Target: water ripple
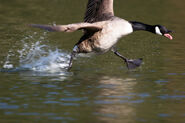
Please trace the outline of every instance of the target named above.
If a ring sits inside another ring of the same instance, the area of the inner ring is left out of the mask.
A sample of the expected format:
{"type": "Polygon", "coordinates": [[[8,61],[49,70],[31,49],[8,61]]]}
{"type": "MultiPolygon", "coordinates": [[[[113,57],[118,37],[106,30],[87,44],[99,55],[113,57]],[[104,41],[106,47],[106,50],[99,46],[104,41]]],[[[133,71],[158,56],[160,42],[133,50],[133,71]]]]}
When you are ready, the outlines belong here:
{"type": "Polygon", "coordinates": [[[185,99],[185,95],[173,95],[163,94],[165,95],[160,95],[159,98],[164,99],[174,99],[178,100],[185,99]]]}
{"type": "Polygon", "coordinates": [[[0,103],[0,109],[18,109],[20,107],[17,105],[10,105],[6,103],[0,103]]]}

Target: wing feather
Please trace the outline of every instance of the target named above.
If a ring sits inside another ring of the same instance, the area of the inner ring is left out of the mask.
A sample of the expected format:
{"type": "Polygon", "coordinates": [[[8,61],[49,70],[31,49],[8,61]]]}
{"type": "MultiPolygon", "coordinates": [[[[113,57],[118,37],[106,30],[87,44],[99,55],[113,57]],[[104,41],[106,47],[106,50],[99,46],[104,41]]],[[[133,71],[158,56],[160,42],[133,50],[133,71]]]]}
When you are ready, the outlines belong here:
{"type": "Polygon", "coordinates": [[[102,21],[108,19],[113,16],[114,16],[113,5],[113,0],[88,0],[87,8],[86,11],[84,19],[84,22],[95,23],[93,22],[102,21]]]}
{"type": "Polygon", "coordinates": [[[40,28],[48,31],[57,32],[72,32],[83,29],[89,31],[95,32],[101,30],[102,28],[101,26],[97,24],[85,23],[74,23],[76,24],[61,25],[49,25],[33,24],[32,24],[27,25],[33,27],[37,28],[40,28]]]}

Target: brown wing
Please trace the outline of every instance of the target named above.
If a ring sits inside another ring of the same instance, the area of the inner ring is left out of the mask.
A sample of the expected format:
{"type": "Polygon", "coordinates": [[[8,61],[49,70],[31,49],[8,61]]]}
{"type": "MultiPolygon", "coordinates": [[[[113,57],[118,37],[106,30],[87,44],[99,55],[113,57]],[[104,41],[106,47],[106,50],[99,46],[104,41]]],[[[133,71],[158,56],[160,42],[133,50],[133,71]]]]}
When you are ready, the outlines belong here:
{"type": "Polygon", "coordinates": [[[49,25],[33,24],[29,24],[29,26],[39,28],[44,29],[48,31],[52,31],[59,32],[63,31],[64,32],[72,32],[83,29],[89,31],[95,32],[100,30],[102,29],[101,25],[88,23],[74,23],[76,24],[61,25],[49,25]]]}
{"type": "Polygon", "coordinates": [[[113,5],[113,0],[88,0],[87,8],[86,11],[84,19],[84,22],[94,23],[94,22],[106,20],[113,16],[114,16],[113,5]]]}
{"type": "Polygon", "coordinates": [[[60,26],[55,26],[49,25],[35,24],[31,24],[27,25],[29,26],[37,28],[40,28],[48,31],[55,32],[56,31],[57,32],[62,31],[66,31],[60,26]]]}

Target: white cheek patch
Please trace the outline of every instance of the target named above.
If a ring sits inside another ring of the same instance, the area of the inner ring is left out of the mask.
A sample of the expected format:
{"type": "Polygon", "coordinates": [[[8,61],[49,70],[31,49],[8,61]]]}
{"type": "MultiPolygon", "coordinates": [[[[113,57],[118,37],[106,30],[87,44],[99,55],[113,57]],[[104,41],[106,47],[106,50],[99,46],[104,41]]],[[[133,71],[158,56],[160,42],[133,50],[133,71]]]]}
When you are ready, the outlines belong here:
{"type": "Polygon", "coordinates": [[[155,30],[156,34],[161,35],[163,34],[161,33],[159,27],[155,27],[155,30]]]}

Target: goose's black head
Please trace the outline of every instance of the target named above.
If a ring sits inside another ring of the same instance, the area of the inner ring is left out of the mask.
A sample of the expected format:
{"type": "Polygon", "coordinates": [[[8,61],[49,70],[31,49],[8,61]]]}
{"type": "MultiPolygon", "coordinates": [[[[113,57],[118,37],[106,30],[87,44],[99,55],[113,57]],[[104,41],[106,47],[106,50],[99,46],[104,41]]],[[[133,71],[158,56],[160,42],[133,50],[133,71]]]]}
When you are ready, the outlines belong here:
{"type": "Polygon", "coordinates": [[[174,38],[169,34],[173,31],[167,29],[167,28],[161,25],[156,25],[154,26],[155,28],[155,32],[156,34],[164,36],[170,39],[171,40],[174,38]]]}
{"type": "Polygon", "coordinates": [[[167,37],[167,39],[168,37],[171,41],[173,38],[169,33],[173,32],[169,30],[165,27],[161,25],[150,25],[139,22],[134,21],[130,21],[131,26],[132,24],[133,31],[143,30],[146,31],[152,32],[152,33],[167,37]]]}

